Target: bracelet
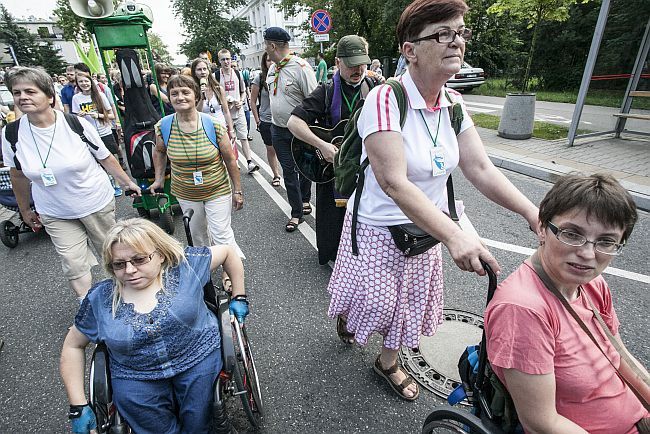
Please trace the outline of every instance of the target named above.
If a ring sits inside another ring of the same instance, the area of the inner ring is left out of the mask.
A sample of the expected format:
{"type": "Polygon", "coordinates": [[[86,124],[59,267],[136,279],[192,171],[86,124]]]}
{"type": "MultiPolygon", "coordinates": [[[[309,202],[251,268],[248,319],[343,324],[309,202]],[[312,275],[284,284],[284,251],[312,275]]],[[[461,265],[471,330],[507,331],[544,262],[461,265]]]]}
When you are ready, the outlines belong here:
{"type": "Polygon", "coordinates": [[[233,194],[240,195],[244,196],[243,195],[243,191],[234,191],[233,194]]]}
{"type": "Polygon", "coordinates": [[[241,294],[232,298],[231,301],[240,301],[244,302],[248,304],[247,295],[245,294],[241,294]]]}
{"type": "Polygon", "coordinates": [[[75,419],[81,416],[84,407],[88,406],[90,404],[86,404],[77,406],[75,405],[70,405],[69,409],[68,418],[71,419],[75,419]]]}

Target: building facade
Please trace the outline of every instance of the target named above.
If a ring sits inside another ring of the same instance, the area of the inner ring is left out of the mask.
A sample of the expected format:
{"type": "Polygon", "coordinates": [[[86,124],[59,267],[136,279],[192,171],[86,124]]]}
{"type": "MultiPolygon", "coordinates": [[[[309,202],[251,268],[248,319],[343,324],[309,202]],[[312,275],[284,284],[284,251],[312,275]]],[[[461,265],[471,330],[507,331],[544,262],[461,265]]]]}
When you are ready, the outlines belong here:
{"type": "MultiPolygon", "coordinates": [[[[45,20],[30,17],[27,19],[16,19],[15,23],[19,26],[26,29],[30,33],[36,36],[36,41],[43,43],[48,41],[51,42],[55,50],[57,50],[66,63],[71,64],[80,62],[73,42],[64,40],[63,37],[63,30],[58,26],[56,21],[52,19],[45,20]]],[[[4,49],[6,45],[0,41],[0,64],[5,65],[13,65],[13,60],[10,55],[6,54],[4,49]]]]}
{"type": "Polygon", "coordinates": [[[239,46],[241,58],[240,66],[244,68],[259,69],[261,62],[261,58],[264,52],[264,48],[263,33],[266,28],[275,26],[284,28],[292,35],[292,39],[289,44],[292,51],[298,53],[302,53],[307,35],[300,27],[308,21],[309,17],[306,12],[301,12],[295,16],[288,16],[274,6],[273,1],[265,0],[252,0],[246,5],[230,11],[231,16],[235,18],[242,18],[246,19],[254,29],[250,35],[248,44],[239,46]]]}

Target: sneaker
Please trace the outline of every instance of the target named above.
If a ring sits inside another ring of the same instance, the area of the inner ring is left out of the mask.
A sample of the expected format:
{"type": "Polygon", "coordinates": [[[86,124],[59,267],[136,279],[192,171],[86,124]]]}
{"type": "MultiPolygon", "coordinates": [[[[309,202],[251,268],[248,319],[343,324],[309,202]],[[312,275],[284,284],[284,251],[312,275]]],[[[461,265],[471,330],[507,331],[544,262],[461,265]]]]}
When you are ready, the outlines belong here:
{"type": "Polygon", "coordinates": [[[247,139],[249,142],[253,140],[253,139],[250,135],[246,137],[248,138],[247,139]]]}
{"type": "Polygon", "coordinates": [[[250,161],[248,164],[248,172],[249,174],[254,172],[258,170],[259,170],[259,166],[254,163],[255,162],[250,161]]]}
{"type": "Polygon", "coordinates": [[[121,188],[117,186],[115,186],[114,189],[114,196],[117,197],[122,196],[123,192],[121,188]]]}

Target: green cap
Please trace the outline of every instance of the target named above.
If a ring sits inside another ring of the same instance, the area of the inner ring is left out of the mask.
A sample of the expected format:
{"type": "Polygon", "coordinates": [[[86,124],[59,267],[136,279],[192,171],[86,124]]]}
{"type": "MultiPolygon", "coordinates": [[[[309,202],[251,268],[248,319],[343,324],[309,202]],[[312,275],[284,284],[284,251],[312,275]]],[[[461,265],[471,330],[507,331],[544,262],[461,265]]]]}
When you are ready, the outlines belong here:
{"type": "Polygon", "coordinates": [[[367,46],[363,39],[359,36],[355,35],[347,35],[340,39],[337,45],[336,57],[342,60],[347,67],[353,67],[365,64],[370,64],[371,60],[368,55],[367,46]]]}

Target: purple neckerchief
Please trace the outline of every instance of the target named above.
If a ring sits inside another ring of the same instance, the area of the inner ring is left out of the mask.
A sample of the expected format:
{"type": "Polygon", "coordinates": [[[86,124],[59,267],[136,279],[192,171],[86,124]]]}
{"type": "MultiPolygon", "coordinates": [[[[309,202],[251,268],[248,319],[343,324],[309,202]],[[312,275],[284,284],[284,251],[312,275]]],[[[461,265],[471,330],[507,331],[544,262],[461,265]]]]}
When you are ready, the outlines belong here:
{"type": "Polygon", "coordinates": [[[330,108],[330,115],[333,128],[341,119],[341,106],[342,102],[341,89],[341,80],[339,71],[337,70],[333,77],[333,85],[334,83],[332,101],[330,108]]]}

